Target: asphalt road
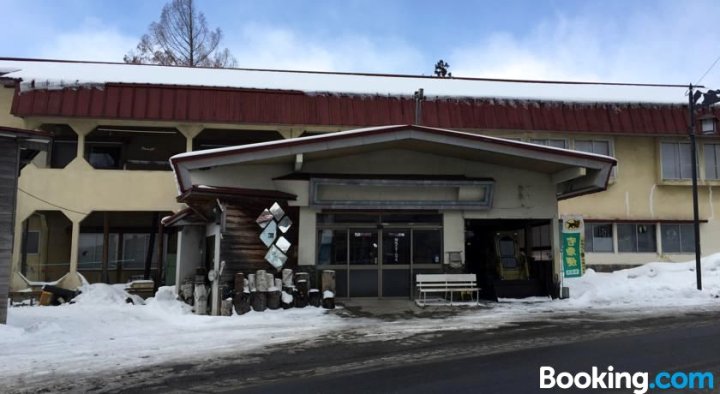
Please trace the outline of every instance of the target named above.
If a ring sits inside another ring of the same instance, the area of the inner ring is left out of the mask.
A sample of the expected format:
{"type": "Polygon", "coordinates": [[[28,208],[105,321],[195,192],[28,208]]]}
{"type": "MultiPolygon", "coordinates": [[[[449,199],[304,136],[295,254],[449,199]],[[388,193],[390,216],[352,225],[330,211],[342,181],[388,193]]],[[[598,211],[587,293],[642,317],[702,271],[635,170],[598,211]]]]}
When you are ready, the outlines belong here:
{"type": "MultiPolygon", "coordinates": [[[[353,340],[351,332],[342,338],[332,337],[308,346],[287,347],[264,354],[238,356],[199,365],[187,364],[158,369],[152,374],[118,376],[121,386],[101,382],[85,387],[83,391],[203,393],[217,392],[234,393],[421,393],[431,392],[516,393],[539,392],[539,366],[552,366],[558,371],[590,371],[593,365],[605,371],[610,364],[618,371],[657,373],[661,371],[713,371],[720,377],[720,321],[714,313],[699,313],[687,315],[661,316],[636,320],[612,320],[602,316],[589,315],[550,321],[537,321],[484,331],[455,331],[421,334],[400,340],[382,341],[353,340]]],[[[542,390],[542,392],[570,392],[566,390],[542,390]]]]}

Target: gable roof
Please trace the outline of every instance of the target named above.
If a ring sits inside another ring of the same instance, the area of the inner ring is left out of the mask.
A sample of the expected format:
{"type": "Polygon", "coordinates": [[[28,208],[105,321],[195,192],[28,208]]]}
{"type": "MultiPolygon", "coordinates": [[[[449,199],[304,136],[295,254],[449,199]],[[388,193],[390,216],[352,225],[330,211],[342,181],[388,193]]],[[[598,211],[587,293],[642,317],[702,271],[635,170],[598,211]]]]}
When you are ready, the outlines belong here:
{"type": "Polygon", "coordinates": [[[192,170],[212,167],[281,159],[295,160],[302,155],[344,155],[351,151],[360,152],[386,148],[411,145],[412,149],[422,150],[436,154],[446,155],[553,174],[572,169],[583,169],[583,173],[557,183],[569,182],[564,191],[558,193],[558,198],[566,198],[583,193],[600,191],[606,188],[612,167],[617,163],[612,157],[544,146],[450,130],[412,125],[394,125],[351,130],[322,135],[184,153],[173,156],[170,160],[177,179],[180,195],[193,187],[190,174],[192,170]]]}

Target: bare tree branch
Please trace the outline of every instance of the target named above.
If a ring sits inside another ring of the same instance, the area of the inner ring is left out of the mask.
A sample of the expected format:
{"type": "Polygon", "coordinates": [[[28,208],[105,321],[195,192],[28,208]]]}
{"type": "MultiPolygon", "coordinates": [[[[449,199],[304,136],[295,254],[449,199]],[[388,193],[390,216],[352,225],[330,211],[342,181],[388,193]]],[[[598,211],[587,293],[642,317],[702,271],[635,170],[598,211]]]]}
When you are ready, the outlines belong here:
{"type": "Polygon", "coordinates": [[[123,59],[126,63],[147,64],[176,65],[195,67],[199,66],[223,68],[236,66],[237,62],[227,48],[220,49],[220,43],[223,37],[221,28],[213,30],[209,28],[204,14],[196,9],[194,0],[173,0],[163,7],[159,20],[150,24],[147,33],[143,35],[135,49],[127,53],[123,59]]]}

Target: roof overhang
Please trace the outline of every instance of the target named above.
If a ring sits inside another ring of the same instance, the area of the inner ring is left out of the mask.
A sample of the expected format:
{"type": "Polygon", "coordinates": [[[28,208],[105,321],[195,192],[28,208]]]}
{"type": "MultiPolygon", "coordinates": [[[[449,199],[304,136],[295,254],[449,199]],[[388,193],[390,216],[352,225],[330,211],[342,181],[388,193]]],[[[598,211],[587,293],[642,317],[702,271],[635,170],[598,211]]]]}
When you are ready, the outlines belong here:
{"type": "Polygon", "coordinates": [[[617,163],[613,157],[562,149],[450,130],[412,125],[396,125],[352,130],[323,135],[178,154],[170,159],[178,183],[180,196],[198,185],[192,185],[191,170],[246,163],[259,164],[285,162],[294,163],[297,171],[302,167],[303,160],[336,157],[382,149],[405,148],[441,155],[445,155],[549,174],[557,187],[557,198],[562,199],[606,190],[612,167],[617,163]]]}

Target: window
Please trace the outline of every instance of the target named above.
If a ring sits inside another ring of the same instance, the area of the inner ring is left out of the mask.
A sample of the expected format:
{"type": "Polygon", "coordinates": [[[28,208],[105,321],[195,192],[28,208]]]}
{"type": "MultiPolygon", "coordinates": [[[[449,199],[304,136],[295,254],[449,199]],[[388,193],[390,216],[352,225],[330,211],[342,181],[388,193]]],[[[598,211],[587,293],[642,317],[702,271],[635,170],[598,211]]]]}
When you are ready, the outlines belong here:
{"type": "Polygon", "coordinates": [[[385,229],[383,232],[383,242],[382,246],[383,252],[383,264],[410,264],[410,254],[411,244],[410,229],[385,229]]]}
{"type": "Polygon", "coordinates": [[[585,248],[587,252],[613,252],[613,226],[609,223],[585,223],[585,248]]]}
{"type": "Polygon", "coordinates": [[[575,150],[591,153],[604,155],[607,156],[611,156],[610,147],[609,141],[587,140],[575,140],[575,150]]]}
{"type": "Polygon", "coordinates": [[[565,148],[567,147],[566,142],[564,139],[530,139],[529,142],[535,144],[542,145],[559,148],[565,148]]]}
{"type": "Polygon", "coordinates": [[[694,253],[694,246],[695,242],[694,231],[694,226],[691,224],[679,224],[663,223],[661,226],[661,231],[662,249],[664,253],[694,253]]]}
{"type": "Polygon", "coordinates": [[[643,224],[622,223],[617,224],[618,240],[618,252],[625,252],[638,253],[649,252],[656,252],[656,228],[655,224],[643,224]]]}
{"type": "Polygon", "coordinates": [[[672,142],[663,142],[661,145],[661,159],[662,179],[676,180],[681,179],[691,179],[692,163],[690,153],[690,144],[686,143],[672,142]]]}
{"type": "Polygon", "coordinates": [[[77,151],[77,141],[53,141],[50,162],[50,168],[63,168],[72,161],[76,157],[77,151]]]}
{"type": "Polygon", "coordinates": [[[415,264],[439,264],[442,259],[442,229],[413,229],[413,259],[415,264]]]}
{"type": "MultiPolygon", "coordinates": [[[[145,267],[145,263],[150,234],[124,234],[123,239],[123,260],[122,258],[123,268],[134,269],[141,269],[145,267]]],[[[156,246],[157,248],[157,242],[155,242],[156,246]]]]}
{"type": "Polygon", "coordinates": [[[325,229],[318,232],[318,241],[319,245],[318,250],[318,265],[329,265],[338,264],[343,265],[347,263],[347,229],[339,230],[325,229]]]}
{"type": "Polygon", "coordinates": [[[705,144],[703,149],[705,166],[705,179],[709,179],[716,180],[720,179],[720,144],[705,144]]]}
{"type": "MultiPolygon", "coordinates": [[[[79,240],[79,268],[92,269],[100,269],[102,264],[103,242],[103,233],[81,233],[79,240]]],[[[109,234],[109,268],[116,268],[119,235],[116,232],[109,234]]]]}
{"type": "Polygon", "coordinates": [[[39,254],[39,231],[28,231],[25,240],[25,252],[28,254],[39,254]]]}

